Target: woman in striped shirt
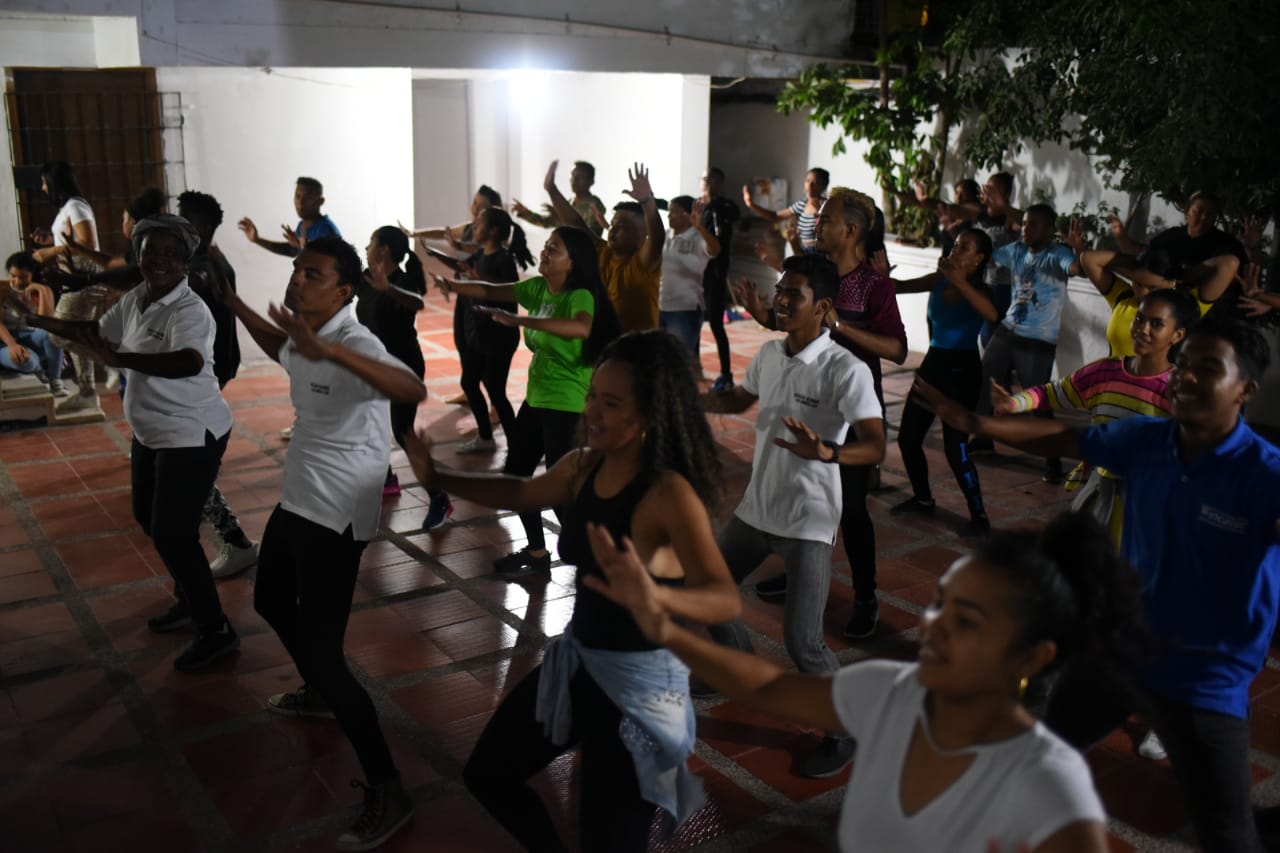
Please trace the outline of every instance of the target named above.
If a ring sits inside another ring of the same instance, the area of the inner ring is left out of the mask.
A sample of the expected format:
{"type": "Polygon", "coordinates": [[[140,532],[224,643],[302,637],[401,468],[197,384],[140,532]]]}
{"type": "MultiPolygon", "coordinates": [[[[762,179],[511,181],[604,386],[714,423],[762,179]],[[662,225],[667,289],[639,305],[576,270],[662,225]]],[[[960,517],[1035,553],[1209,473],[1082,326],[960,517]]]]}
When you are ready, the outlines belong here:
{"type": "MultiPolygon", "coordinates": [[[[1130,330],[1134,355],[1099,360],[1086,365],[1061,380],[1013,394],[992,382],[992,401],[995,414],[1014,414],[1043,409],[1073,408],[1089,411],[1093,425],[1137,415],[1169,417],[1168,383],[1178,346],[1200,317],[1200,308],[1194,296],[1182,289],[1166,288],[1149,291],[1136,308],[1130,330]]],[[[1123,483],[1102,468],[1087,469],[1082,463],[1070,474],[1065,488],[1078,491],[1072,509],[1088,511],[1107,527],[1119,547],[1123,516],[1123,483]]]]}

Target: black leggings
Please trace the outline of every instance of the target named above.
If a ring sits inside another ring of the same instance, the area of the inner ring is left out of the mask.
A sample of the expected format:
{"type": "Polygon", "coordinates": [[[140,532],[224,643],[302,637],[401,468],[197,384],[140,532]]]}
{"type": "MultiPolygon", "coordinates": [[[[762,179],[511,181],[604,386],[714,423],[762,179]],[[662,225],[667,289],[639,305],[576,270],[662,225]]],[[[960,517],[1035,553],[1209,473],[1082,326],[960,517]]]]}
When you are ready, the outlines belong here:
{"type": "MultiPolygon", "coordinates": [[[[977,350],[944,349],[931,347],[917,372],[918,376],[935,387],[943,394],[970,410],[976,406],[981,389],[982,367],[981,358],[977,350]]],[[[915,496],[919,501],[932,500],[927,461],[923,448],[924,440],[936,416],[909,396],[903,408],[898,438],[898,446],[915,496]]],[[[965,497],[971,518],[985,517],[977,468],[968,454],[966,433],[943,424],[943,440],[946,457],[958,484],[965,497]]]]}
{"type": "Polygon", "coordinates": [[[506,394],[506,386],[512,358],[519,345],[519,330],[500,327],[496,330],[483,331],[477,334],[477,340],[460,353],[462,367],[461,386],[477,424],[478,435],[483,440],[493,440],[493,432],[488,405],[481,390],[482,384],[498,416],[509,443],[515,430],[515,412],[506,394]]]}
{"type": "Polygon", "coordinates": [[[476,798],[525,848],[536,853],[567,850],[553,825],[541,798],[526,784],[529,779],[575,745],[580,745],[580,797],[579,820],[581,848],[586,853],[638,853],[647,849],[655,807],[641,798],[633,759],[619,736],[620,711],[583,669],[579,669],[569,685],[573,717],[569,742],[560,746],[549,741],[535,715],[539,678],[542,670],[540,666],[518,683],[499,705],[481,735],[463,772],[464,783],[476,798]]]}
{"type": "Polygon", "coordinates": [[[703,283],[705,310],[705,318],[713,335],[718,352],[721,375],[731,375],[731,367],[729,343],[724,322],[727,298],[727,282],[724,276],[716,274],[711,268],[716,263],[713,259],[704,275],[703,283]]]}
{"type": "Polygon", "coordinates": [[[849,563],[856,600],[863,601],[875,599],[876,579],[875,532],[867,504],[872,466],[842,466],[840,470],[842,493],[842,515],[840,521],[846,555],[849,563]]]}
{"type": "MultiPolygon", "coordinates": [[[[512,429],[508,434],[508,456],[502,473],[525,477],[532,475],[544,457],[548,469],[574,446],[580,413],[533,407],[527,401],[522,404],[512,429]]],[[[540,512],[520,513],[520,517],[528,539],[528,548],[532,550],[545,550],[545,541],[540,512]]]]}
{"type": "Polygon", "coordinates": [[[344,653],[344,640],[361,555],[367,543],[354,539],[350,526],[341,534],[277,506],[269,519],[261,542],[254,595],[255,610],[269,623],[289,653],[306,685],[326,701],[354,748],[369,784],[381,784],[397,774],[370,696],[348,668],[344,653]]]}

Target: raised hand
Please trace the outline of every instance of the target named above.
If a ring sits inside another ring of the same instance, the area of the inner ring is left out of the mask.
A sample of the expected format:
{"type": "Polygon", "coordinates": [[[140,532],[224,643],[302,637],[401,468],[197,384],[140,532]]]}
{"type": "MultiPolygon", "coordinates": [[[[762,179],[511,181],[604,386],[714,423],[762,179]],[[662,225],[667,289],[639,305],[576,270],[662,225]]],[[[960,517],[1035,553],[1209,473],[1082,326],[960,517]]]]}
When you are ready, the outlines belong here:
{"type": "Polygon", "coordinates": [[[731,292],[735,299],[736,304],[743,306],[754,317],[767,311],[764,301],[754,283],[744,278],[735,278],[729,285],[731,292]]]}
{"type": "Polygon", "coordinates": [[[991,383],[991,399],[994,413],[999,415],[1019,413],[1020,409],[1015,396],[992,378],[991,383]]]}
{"type": "Polygon", "coordinates": [[[512,211],[515,214],[519,216],[523,215],[527,215],[531,212],[524,204],[517,199],[513,198],[511,203],[512,211]]]}
{"type": "Polygon", "coordinates": [[[696,225],[702,225],[704,215],[706,208],[706,204],[699,198],[694,201],[692,213],[696,225]]]}
{"type": "Polygon", "coordinates": [[[281,227],[285,242],[294,249],[300,251],[305,248],[307,240],[304,232],[300,233],[290,228],[282,223],[281,227]]]}
{"type": "Polygon", "coordinates": [[[256,225],[249,217],[243,217],[238,224],[239,229],[243,232],[248,240],[256,243],[259,238],[259,233],[256,225]]]}
{"type": "Polygon", "coordinates": [[[1246,317],[1251,319],[1263,316],[1276,309],[1270,304],[1255,298],[1246,296],[1242,296],[1237,303],[1239,309],[1243,312],[1246,317]]]}
{"type": "Polygon", "coordinates": [[[631,188],[623,192],[638,201],[643,202],[653,199],[654,195],[649,179],[649,173],[647,167],[637,161],[628,171],[628,177],[631,183],[631,188]]]}
{"type": "Polygon", "coordinates": [[[434,287],[441,291],[445,298],[446,303],[450,301],[450,295],[453,291],[451,282],[439,275],[434,273],[428,273],[429,277],[434,287]]]}
{"type": "Polygon", "coordinates": [[[414,237],[414,233],[412,229],[404,225],[401,221],[397,219],[397,227],[408,237],[412,239],[414,237]]]}
{"type": "Polygon", "coordinates": [[[805,423],[796,418],[784,417],[782,422],[795,438],[796,442],[789,442],[782,438],[772,439],[775,445],[786,449],[802,458],[810,460],[827,461],[821,454],[822,438],[805,423]]]}
{"type": "Polygon", "coordinates": [[[419,432],[407,429],[402,436],[406,455],[421,485],[425,487],[430,487],[434,485],[437,474],[433,459],[430,454],[432,443],[425,431],[419,432]]]}
{"type": "Polygon", "coordinates": [[[544,178],[543,186],[546,191],[550,193],[555,188],[556,178],[556,172],[558,168],[558,159],[552,161],[544,178]]]}
{"type": "Polygon", "coordinates": [[[1121,240],[1125,238],[1127,234],[1127,229],[1125,223],[1117,216],[1112,214],[1107,217],[1108,227],[1112,236],[1117,240],[1121,240]]]}
{"type": "Polygon", "coordinates": [[[1072,217],[1070,221],[1068,232],[1065,236],[1065,241],[1075,252],[1078,255],[1084,251],[1086,247],[1086,240],[1082,224],[1079,217],[1072,217]]]}
{"type": "Polygon", "coordinates": [[[327,360],[332,352],[331,345],[319,337],[295,312],[273,303],[268,306],[268,317],[291,338],[291,349],[302,357],[316,361],[327,360]]]}
{"type": "Polygon", "coordinates": [[[606,528],[592,523],[587,523],[587,534],[592,553],[604,576],[604,580],[589,573],[584,578],[584,584],[629,611],[641,631],[650,642],[661,645],[665,642],[672,624],[669,614],[660,601],[658,587],[636,553],[632,541],[624,536],[620,548],[606,528]]]}

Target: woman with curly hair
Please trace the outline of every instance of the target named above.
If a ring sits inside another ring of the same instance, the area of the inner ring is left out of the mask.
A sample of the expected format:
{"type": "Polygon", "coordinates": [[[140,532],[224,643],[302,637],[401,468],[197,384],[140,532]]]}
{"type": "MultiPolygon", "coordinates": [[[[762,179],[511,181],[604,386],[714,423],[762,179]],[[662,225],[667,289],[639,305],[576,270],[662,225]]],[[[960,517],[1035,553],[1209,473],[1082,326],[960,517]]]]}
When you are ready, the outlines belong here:
{"type": "MultiPolygon", "coordinates": [[[[437,288],[481,301],[516,302],[526,310],[524,315],[481,304],[470,309],[485,314],[501,327],[524,328],[524,340],[534,356],[529,368],[526,397],[508,437],[508,454],[503,473],[520,477],[531,476],[544,458],[548,469],[572,449],[579,418],[583,411],[595,361],[605,346],[619,334],[619,321],[599,275],[599,262],[591,235],[579,228],[561,227],[552,232],[541,254],[538,276],[515,283],[497,284],[476,280],[451,281],[433,275],[437,288]]],[[[495,571],[508,577],[550,569],[551,558],[545,543],[540,513],[532,511],[520,514],[527,538],[527,546],[494,562],[495,571]]]]}
{"type": "Polygon", "coordinates": [[[526,782],[558,756],[578,744],[582,754],[581,841],[584,850],[639,851],[646,849],[656,806],[668,813],[667,828],[677,826],[702,804],[701,790],[685,766],[694,744],[694,720],[686,667],[646,638],[629,613],[585,583],[604,576],[587,540],[591,532],[603,530],[630,549],[669,612],[710,624],[736,618],[741,600],[714,538],[708,507],[717,501],[722,478],[711,430],[698,404],[698,388],[686,349],[675,337],[657,330],[626,334],[604,349],[595,369],[582,418],[579,445],[537,478],[454,473],[436,467],[422,439],[409,443],[410,459],[421,481],[486,506],[532,512],[553,506],[564,507],[559,554],[575,568],[575,612],[563,635],[547,651],[543,662],[505,697],[480,737],[463,774],[469,790],[529,850],[564,850],[545,808],[526,782]]]}

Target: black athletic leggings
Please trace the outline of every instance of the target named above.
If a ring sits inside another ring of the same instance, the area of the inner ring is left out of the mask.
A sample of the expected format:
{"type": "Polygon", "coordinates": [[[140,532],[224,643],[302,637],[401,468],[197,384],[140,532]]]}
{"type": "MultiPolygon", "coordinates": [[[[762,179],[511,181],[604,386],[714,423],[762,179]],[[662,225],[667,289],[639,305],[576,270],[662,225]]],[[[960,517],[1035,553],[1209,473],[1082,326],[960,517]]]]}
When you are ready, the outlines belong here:
{"type": "MultiPolygon", "coordinates": [[[[977,350],[946,349],[930,347],[916,375],[934,386],[945,396],[958,402],[968,410],[975,409],[981,389],[982,369],[981,357],[977,350]]],[[[915,496],[918,500],[927,501],[932,499],[927,462],[923,447],[924,440],[936,416],[909,396],[903,408],[898,438],[898,446],[915,496]]],[[[944,424],[943,429],[944,450],[951,469],[967,501],[971,518],[985,515],[977,470],[968,453],[966,433],[944,424]]]]}
{"type": "Polygon", "coordinates": [[[641,798],[633,759],[619,736],[620,711],[581,667],[569,684],[573,718],[569,742],[559,746],[545,736],[543,724],[535,720],[539,676],[542,671],[540,666],[518,683],[499,705],[481,735],[463,772],[464,783],[476,798],[529,852],[566,851],[539,796],[526,782],[559,756],[579,744],[581,765],[579,821],[581,848],[586,853],[638,853],[647,849],[655,807],[641,798]]]}
{"type": "Polygon", "coordinates": [[[713,335],[718,353],[721,375],[731,375],[730,349],[724,321],[728,291],[727,282],[724,276],[715,274],[711,268],[716,263],[713,259],[704,275],[703,286],[704,290],[705,318],[713,335]]]}
{"type": "MultiPolygon", "coordinates": [[[[502,473],[525,477],[533,474],[540,460],[545,457],[547,469],[551,467],[574,446],[580,413],[533,407],[526,400],[516,417],[513,429],[508,434],[508,456],[502,473]]],[[[545,550],[545,541],[540,512],[519,514],[528,539],[528,548],[532,550],[545,550]]]]}
{"type": "Polygon", "coordinates": [[[516,414],[506,394],[506,386],[512,358],[519,345],[519,330],[501,327],[490,330],[478,330],[477,340],[470,342],[465,352],[459,351],[462,364],[461,386],[477,424],[478,435],[483,440],[493,440],[493,432],[488,403],[480,389],[483,384],[509,442],[515,430],[516,414]]]}
{"type": "Polygon", "coordinates": [[[840,473],[842,492],[842,513],[840,525],[852,577],[852,583],[856,600],[865,601],[875,599],[876,579],[875,532],[867,504],[871,472],[874,466],[850,466],[840,465],[840,473]]]}

